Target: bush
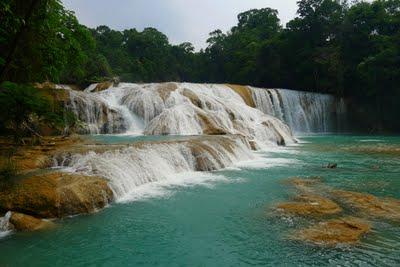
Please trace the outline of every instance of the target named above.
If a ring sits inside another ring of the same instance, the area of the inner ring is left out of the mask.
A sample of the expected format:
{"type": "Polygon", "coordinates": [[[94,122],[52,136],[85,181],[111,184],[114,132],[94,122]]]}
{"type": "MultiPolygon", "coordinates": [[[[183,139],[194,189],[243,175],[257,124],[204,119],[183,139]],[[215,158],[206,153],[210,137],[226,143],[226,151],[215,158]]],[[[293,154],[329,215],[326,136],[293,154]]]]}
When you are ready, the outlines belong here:
{"type": "Polygon", "coordinates": [[[44,123],[48,125],[60,125],[64,123],[63,112],[52,107],[52,103],[38,90],[32,86],[28,85],[17,84],[9,82],[5,82],[0,85],[0,125],[14,136],[14,140],[16,143],[20,143],[22,137],[27,135],[30,136],[40,136],[37,129],[40,123],[44,123]]]}

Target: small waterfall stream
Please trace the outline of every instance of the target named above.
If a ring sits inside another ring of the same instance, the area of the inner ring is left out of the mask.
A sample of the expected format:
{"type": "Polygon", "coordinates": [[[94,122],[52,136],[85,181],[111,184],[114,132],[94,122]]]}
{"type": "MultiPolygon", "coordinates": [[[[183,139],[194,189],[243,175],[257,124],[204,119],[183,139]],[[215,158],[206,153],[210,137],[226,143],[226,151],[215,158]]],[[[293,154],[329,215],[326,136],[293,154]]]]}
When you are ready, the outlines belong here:
{"type": "Polygon", "coordinates": [[[0,238],[8,234],[11,230],[11,226],[9,222],[9,220],[11,216],[11,212],[7,212],[4,216],[5,217],[0,217],[0,238]]]}

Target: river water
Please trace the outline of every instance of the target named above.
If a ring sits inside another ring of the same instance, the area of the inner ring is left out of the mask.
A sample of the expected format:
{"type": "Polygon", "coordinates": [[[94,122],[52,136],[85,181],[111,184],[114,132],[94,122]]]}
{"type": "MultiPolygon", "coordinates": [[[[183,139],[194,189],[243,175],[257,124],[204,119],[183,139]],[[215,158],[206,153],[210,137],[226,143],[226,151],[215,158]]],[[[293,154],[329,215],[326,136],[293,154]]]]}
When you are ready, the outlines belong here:
{"type": "MultiPolygon", "coordinates": [[[[400,137],[319,135],[299,137],[301,144],[259,153],[256,161],[238,163],[235,167],[211,173],[191,173],[181,174],[166,182],[145,185],[126,201],[118,202],[95,214],[64,219],[58,222],[59,227],[48,231],[32,233],[15,233],[0,239],[0,266],[249,266],[400,266],[400,223],[372,219],[373,231],[354,246],[320,247],[291,239],[293,231],[311,222],[298,218],[279,215],[273,208],[277,203],[288,200],[294,192],[284,181],[289,177],[322,176],[327,186],[388,197],[400,198],[400,137]],[[338,163],[338,169],[326,169],[321,167],[331,162],[338,163]]],[[[100,141],[111,143],[133,141],[126,137],[121,139],[111,136],[102,136],[100,141]]]]}

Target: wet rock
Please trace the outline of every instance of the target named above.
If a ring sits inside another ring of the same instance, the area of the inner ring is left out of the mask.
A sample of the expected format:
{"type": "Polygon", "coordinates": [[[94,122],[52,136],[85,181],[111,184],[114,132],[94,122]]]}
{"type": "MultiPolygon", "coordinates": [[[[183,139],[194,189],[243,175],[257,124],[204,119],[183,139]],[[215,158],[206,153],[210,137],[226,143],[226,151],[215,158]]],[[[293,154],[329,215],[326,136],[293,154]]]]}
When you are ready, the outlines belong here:
{"type": "Polygon", "coordinates": [[[159,94],[159,95],[163,100],[164,102],[169,98],[170,94],[176,90],[178,88],[176,84],[174,83],[162,83],[157,86],[157,90],[159,94]]]}
{"type": "Polygon", "coordinates": [[[329,164],[325,166],[325,168],[330,169],[335,169],[339,166],[338,165],[337,163],[329,163],[329,164]]]}
{"type": "Polygon", "coordinates": [[[290,202],[282,203],[277,206],[278,210],[288,213],[303,216],[319,216],[337,214],[341,212],[342,210],[336,203],[329,199],[322,196],[316,195],[300,195],[295,198],[295,202],[290,202]]]}
{"type": "Polygon", "coordinates": [[[391,220],[400,221],[400,200],[392,198],[379,198],[370,194],[340,190],[336,190],[331,192],[332,196],[338,201],[359,211],[367,216],[372,217],[387,219],[391,220]]]}
{"type": "Polygon", "coordinates": [[[322,177],[318,176],[311,176],[306,178],[298,177],[293,177],[286,180],[285,179],[285,183],[298,187],[309,187],[321,184],[322,180],[322,177]]]}
{"type": "Polygon", "coordinates": [[[98,83],[93,91],[94,92],[98,92],[106,90],[113,86],[113,81],[107,81],[99,83],[98,83]]]}
{"type": "MultiPolygon", "coordinates": [[[[78,146],[82,145],[83,141],[80,137],[73,136],[69,137],[57,136],[59,137],[45,137],[41,138],[41,143],[36,145],[29,145],[33,141],[29,141],[26,145],[21,145],[14,155],[13,154],[12,159],[16,164],[19,171],[24,172],[32,171],[32,170],[49,167],[52,165],[52,157],[59,152],[71,147],[78,146]]],[[[1,143],[0,150],[1,155],[6,154],[7,151],[11,149],[12,145],[11,140],[7,140],[1,143]]],[[[0,156],[0,162],[4,159],[0,156]]]]}
{"type": "Polygon", "coordinates": [[[46,229],[56,226],[52,222],[36,218],[35,217],[20,213],[14,212],[12,212],[9,222],[11,223],[15,230],[20,231],[34,231],[46,229]]]}
{"type": "Polygon", "coordinates": [[[363,220],[358,218],[348,217],[343,218],[330,220],[325,222],[321,222],[316,225],[310,227],[299,231],[295,235],[295,239],[301,240],[313,243],[317,245],[321,245],[332,246],[340,244],[355,244],[360,240],[362,236],[368,233],[371,229],[371,225],[367,222],[363,220]]]}
{"type": "Polygon", "coordinates": [[[227,133],[227,131],[217,126],[217,122],[215,122],[212,118],[212,117],[207,116],[207,114],[199,111],[197,114],[198,117],[200,122],[203,129],[203,134],[210,135],[226,135],[227,133]]]}
{"type": "Polygon", "coordinates": [[[23,178],[15,182],[13,186],[5,188],[0,194],[0,211],[6,211],[10,210],[27,214],[42,218],[59,218],[72,215],[94,212],[108,204],[113,198],[113,193],[109,187],[106,180],[100,177],[79,175],[55,172],[23,178]]]}
{"type": "Polygon", "coordinates": [[[254,108],[256,107],[255,103],[253,99],[252,93],[249,87],[245,86],[228,84],[226,85],[242,97],[243,101],[249,106],[254,108]]]}
{"type": "Polygon", "coordinates": [[[256,142],[254,141],[249,141],[249,144],[251,148],[251,150],[256,151],[258,150],[258,146],[256,142]]]}

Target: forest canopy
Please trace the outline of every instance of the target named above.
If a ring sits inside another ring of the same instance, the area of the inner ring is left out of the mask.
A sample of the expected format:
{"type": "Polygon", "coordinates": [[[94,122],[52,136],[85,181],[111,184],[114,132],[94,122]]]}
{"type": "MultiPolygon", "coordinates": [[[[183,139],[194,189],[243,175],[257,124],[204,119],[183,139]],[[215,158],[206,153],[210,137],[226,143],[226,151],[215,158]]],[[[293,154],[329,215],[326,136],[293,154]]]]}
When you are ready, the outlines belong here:
{"type": "Polygon", "coordinates": [[[207,48],[196,52],[191,43],[171,44],[166,35],[153,28],[147,28],[142,31],[131,29],[117,31],[102,25],[93,30],[79,23],[73,12],[66,10],[59,0],[5,0],[0,2],[0,81],[10,81],[16,83],[24,83],[50,81],[58,83],[70,83],[83,85],[117,76],[123,81],[136,82],[151,82],[178,81],[249,84],[254,86],[287,88],[333,94],[346,97],[356,108],[361,117],[368,117],[366,124],[372,124],[378,129],[400,130],[397,116],[400,112],[397,102],[400,96],[400,0],[376,0],[372,2],[328,0],[299,0],[297,16],[283,27],[280,22],[277,10],[267,8],[250,10],[238,15],[238,23],[227,32],[216,30],[210,33],[207,48]]]}

